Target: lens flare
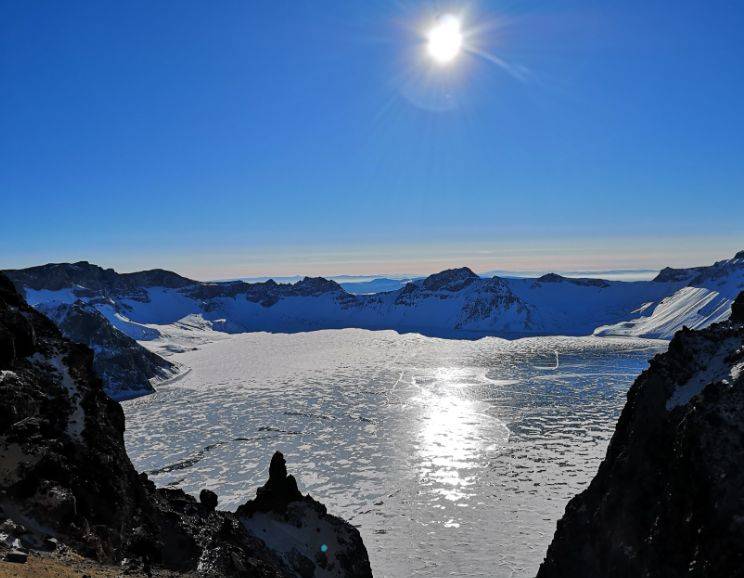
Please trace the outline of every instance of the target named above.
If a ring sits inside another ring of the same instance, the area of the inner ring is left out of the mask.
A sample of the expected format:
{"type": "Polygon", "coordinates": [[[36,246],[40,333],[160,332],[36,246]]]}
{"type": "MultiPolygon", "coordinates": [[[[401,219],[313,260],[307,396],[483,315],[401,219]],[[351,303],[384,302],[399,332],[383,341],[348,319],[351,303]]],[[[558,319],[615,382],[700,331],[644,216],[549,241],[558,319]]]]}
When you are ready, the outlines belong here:
{"type": "Polygon", "coordinates": [[[453,61],[461,51],[463,42],[460,20],[452,14],[447,14],[440,17],[434,27],[430,29],[427,35],[427,51],[433,60],[439,64],[447,64],[453,61]]]}

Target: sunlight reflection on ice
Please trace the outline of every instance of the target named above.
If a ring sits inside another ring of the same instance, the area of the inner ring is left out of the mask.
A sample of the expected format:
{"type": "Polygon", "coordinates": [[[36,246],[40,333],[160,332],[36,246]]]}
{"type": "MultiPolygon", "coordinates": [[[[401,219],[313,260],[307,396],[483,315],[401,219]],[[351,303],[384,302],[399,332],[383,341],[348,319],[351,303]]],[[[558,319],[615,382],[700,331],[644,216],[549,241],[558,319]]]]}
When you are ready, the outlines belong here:
{"type": "Polygon", "coordinates": [[[192,373],[153,395],[124,403],[127,420],[125,438],[132,461],[160,486],[180,487],[195,495],[205,486],[219,493],[219,508],[232,509],[254,495],[256,487],[265,483],[270,452],[282,450],[302,489],[326,503],[330,511],[358,526],[368,549],[375,577],[428,576],[533,576],[568,499],[587,484],[600,461],[630,382],[662,344],[643,340],[551,337],[508,341],[492,338],[475,341],[444,340],[387,331],[346,330],[287,335],[258,333],[223,336],[192,351],[175,354],[174,359],[192,368],[192,373]],[[560,367],[555,367],[556,351],[560,351],[560,367]]]}
{"type": "Polygon", "coordinates": [[[484,412],[485,408],[483,403],[469,398],[465,388],[472,382],[473,372],[471,368],[443,367],[434,370],[432,382],[420,386],[420,393],[410,401],[421,405],[420,432],[421,442],[419,446],[420,464],[420,482],[423,487],[431,487],[434,493],[452,502],[464,501],[475,495],[467,488],[473,485],[476,474],[481,466],[481,462],[487,459],[487,452],[499,449],[508,441],[509,431],[504,424],[484,412]],[[489,431],[489,440],[484,439],[484,431],[489,431]]]}

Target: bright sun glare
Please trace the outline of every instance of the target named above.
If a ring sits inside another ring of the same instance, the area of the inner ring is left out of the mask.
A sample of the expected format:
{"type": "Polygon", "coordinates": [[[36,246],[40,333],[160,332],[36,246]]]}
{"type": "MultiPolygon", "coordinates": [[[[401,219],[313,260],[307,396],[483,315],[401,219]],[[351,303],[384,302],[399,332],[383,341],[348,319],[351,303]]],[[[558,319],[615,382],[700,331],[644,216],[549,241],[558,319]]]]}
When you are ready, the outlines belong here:
{"type": "Polygon", "coordinates": [[[440,17],[434,27],[430,29],[427,35],[427,50],[429,55],[439,64],[446,64],[454,60],[461,50],[463,41],[460,20],[453,15],[448,14],[440,17]]]}

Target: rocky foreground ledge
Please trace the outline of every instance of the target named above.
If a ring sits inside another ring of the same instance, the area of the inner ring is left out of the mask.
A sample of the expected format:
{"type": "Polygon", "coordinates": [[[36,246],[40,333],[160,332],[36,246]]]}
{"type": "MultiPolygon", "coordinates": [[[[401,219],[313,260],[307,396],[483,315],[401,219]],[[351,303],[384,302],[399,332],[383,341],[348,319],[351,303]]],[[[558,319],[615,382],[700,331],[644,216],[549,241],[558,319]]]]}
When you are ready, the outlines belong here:
{"type": "Polygon", "coordinates": [[[589,488],[569,502],[537,578],[693,577],[708,578],[744,576],[744,387],[744,292],[734,302],[730,319],[700,331],[682,330],[675,335],[666,353],[658,355],[631,388],[605,458],[589,488]]]}
{"type": "Polygon", "coordinates": [[[53,576],[78,575],[175,575],[328,578],[333,577],[372,577],[367,553],[357,529],[328,513],[323,505],[300,493],[293,477],[288,475],[282,454],[275,454],[270,465],[270,478],[253,499],[233,513],[216,510],[218,497],[209,490],[202,491],[199,500],[179,490],[156,488],[146,475],[137,473],[127,456],[123,440],[124,416],[120,406],[104,393],[101,381],[94,372],[92,350],[65,339],[51,321],[27,305],[7,278],[0,274],[0,575],[17,573],[10,565],[29,565],[25,575],[53,576]]]}

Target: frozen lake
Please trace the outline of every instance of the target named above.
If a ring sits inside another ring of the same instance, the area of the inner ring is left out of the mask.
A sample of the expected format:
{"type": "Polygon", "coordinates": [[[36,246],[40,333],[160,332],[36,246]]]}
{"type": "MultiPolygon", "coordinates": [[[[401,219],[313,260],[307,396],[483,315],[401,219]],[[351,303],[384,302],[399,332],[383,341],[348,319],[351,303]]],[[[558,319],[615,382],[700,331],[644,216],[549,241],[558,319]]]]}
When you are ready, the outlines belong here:
{"type": "Polygon", "coordinates": [[[587,485],[603,456],[629,386],[653,354],[666,346],[664,342],[634,339],[541,337],[510,341],[493,338],[470,341],[434,339],[417,335],[347,329],[294,334],[223,334],[195,350],[175,354],[171,358],[192,368],[190,374],[150,396],[123,403],[127,419],[126,444],[134,465],[161,486],[178,486],[195,495],[206,486],[219,494],[221,509],[232,509],[246,501],[267,478],[271,452],[281,449],[301,488],[327,505],[329,511],[358,526],[368,549],[375,577],[446,576],[534,577],[567,500],[587,485]]]}

